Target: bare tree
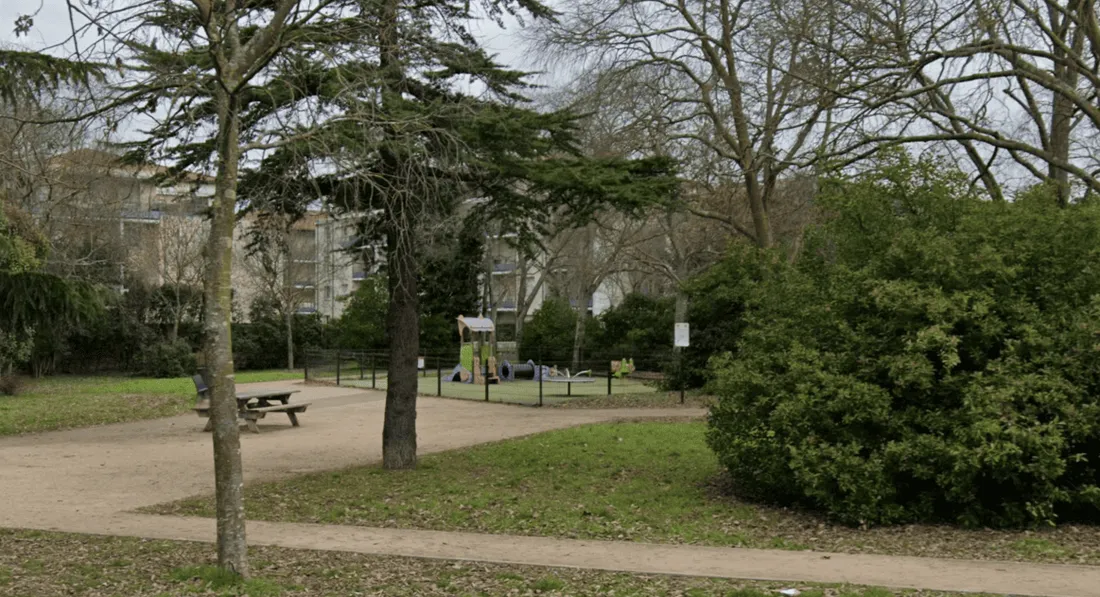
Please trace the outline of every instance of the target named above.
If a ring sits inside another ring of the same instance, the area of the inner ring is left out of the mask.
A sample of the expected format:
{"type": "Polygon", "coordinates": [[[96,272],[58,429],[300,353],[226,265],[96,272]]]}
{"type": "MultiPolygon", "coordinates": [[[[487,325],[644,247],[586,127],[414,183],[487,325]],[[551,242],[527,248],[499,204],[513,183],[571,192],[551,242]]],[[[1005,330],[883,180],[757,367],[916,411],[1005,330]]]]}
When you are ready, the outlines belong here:
{"type": "Polygon", "coordinates": [[[581,363],[589,310],[593,306],[594,296],[610,277],[626,269],[626,255],[631,247],[649,238],[643,221],[612,213],[604,215],[589,225],[566,231],[555,239],[556,251],[561,257],[554,260],[552,267],[559,284],[566,290],[574,310],[577,314],[572,357],[572,369],[578,370],[581,363]]]}
{"type": "Polygon", "coordinates": [[[161,221],[160,228],[161,251],[163,260],[162,269],[164,282],[171,299],[167,309],[171,315],[172,325],[168,338],[173,341],[178,338],[180,325],[187,313],[195,307],[192,289],[202,288],[202,248],[206,241],[207,229],[206,223],[197,216],[188,214],[185,207],[177,205],[165,213],[161,221]]]}
{"type": "Polygon", "coordinates": [[[838,52],[858,64],[846,97],[859,100],[864,137],[864,144],[948,142],[961,145],[988,190],[992,185],[984,181],[999,169],[1003,178],[1013,167],[1033,179],[1053,185],[1063,206],[1070,200],[1073,180],[1091,192],[1100,191],[1099,112],[1097,101],[1100,88],[1100,38],[1094,2],[1071,0],[938,0],[869,2],[842,0],[835,10],[847,14],[845,34],[867,50],[865,56],[851,56],[843,49],[838,52]],[[874,123],[885,118],[892,121],[888,128],[874,123]]]}
{"type": "Polygon", "coordinates": [[[316,246],[299,246],[294,234],[298,221],[286,214],[264,214],[251,220],[251,229],[244,233],[249,236],[247,251],[242,264],[250,280],[255,284],[260,295],[272,300],[285,326],[286,356],[287,369],[293,370],[295,366],[294,339],[293,329],[294,316],[303,304],[315,301],[315,289],[317,285],[315,262],[316,246]]]}
{"type": "Polygon", "coordinates": [[[278,0],[256,3],[239,0],[149,0],[141,2],[122,0],[65,0],[75,30],[65,43],[80,61],[115,65],[114,93],[83,116],[109,115],[114,122],[128,113],[140,113],[150,138],[143,148],[147,157],[171,159],[179,170],[188,166],[211,167],[215,173],[210,229],[204,253],[204,358],[209,377],[212,407],[219,565],[240,575],[248,575],[242,490],[243,484],[230,336],[232,248],[241,160],[249,151],[262,150],[287,141],[285,122],[270,119],[271,93],[258,98],[255,86],[270,81],[289,49],[308,44],[315,49],[339,37],[338,23],[347,23],[337,7],[355,3],[335,0],[278,0]],[[279,133],[274,140],[270,134],[275,127],[279,133]]]}
{"type": "Polygon", "coordinates": [[[691,208],[696,215],[717,220],[760,247],[771,247],[778,239],[771,211],[781,181],[815,164],[821,158],[856,140],[846,138],[836,120],[847,111],[836,88],[844,88],[848,66],[835,54],[803,41],[806,37],[834,39],[840,27],[837,17],[814,2],[778,4],[761,0],[642,0],[631,2],[595,0],[570,5],[557,24],[540,30],[538,42],[571,57],[580,51],[588,59],[586,64],[602,94],[649,98],[641,111],[633,110],[636,122],[643,117],[658,125],[669,155],[705,155],[715,166],[709,169],[715,180],[736,181],[736,185],[724,185],[733,203],[746,206],[750,219],[744,224],[734,209],[691,208]]]}

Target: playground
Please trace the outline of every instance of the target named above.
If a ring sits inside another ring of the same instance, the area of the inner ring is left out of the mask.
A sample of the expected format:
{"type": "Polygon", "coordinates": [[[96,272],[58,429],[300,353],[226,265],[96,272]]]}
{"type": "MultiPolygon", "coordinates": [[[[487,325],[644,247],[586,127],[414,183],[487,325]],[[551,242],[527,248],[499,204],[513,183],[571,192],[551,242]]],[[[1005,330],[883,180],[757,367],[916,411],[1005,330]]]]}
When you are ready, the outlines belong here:
{"type": "MultiPolygon", "coordinates": [[[[484,385],[448,381],[446,377],[441,381],[434,370],[419,375],[418,391],[421,395],[484,401],[488,395],[490,402],[498,402],[534,405],[539,403],[540,383],[531,379],[484,385]]],[[[600,377],[589,383],[541,382],[541,393],[544,404],[554,404],[576,398],[615,395],[657,394],[660,390],[652,383],[628,378],[620,379],[612,378],[609,393],[607,377],[600,377]]],[[[387,388],[385,374],[378,374],[373,381],[368,377],[360,380],[357,376],[343,378],[340,385],[345,386],[383,390],[387,388]]]]}
{"type": "MultiPolygon", "coordinates": [[[[458,357],[423,357],[419,359],[418,394],[431,396],[528,405],[553,405],[579,398],[603,396],[652,395],[661,392],[658,380],[636,373],[632,358],[584,361],[577,371],[551,363],[537,364],[531,360],[513,362],[495,351],[495,325],[489,318],[458,316],[457,327],[460,338],[458,357]]],[[[384,354],[355,351],[315,351],[307,356],[306,379],[350,387],[386,390],[388,357],[384,354]]]]}

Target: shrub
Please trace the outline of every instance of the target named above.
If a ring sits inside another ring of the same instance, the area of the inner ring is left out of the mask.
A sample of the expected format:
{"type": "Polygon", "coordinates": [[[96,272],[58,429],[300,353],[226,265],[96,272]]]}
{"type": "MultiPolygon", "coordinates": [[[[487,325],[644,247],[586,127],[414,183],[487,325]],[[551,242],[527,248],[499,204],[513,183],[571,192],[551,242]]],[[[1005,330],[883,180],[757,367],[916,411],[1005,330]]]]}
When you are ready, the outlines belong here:
{"type": "Polygon", "coordinates": [[[576,313],[565,299],[552,298],[544,301],[539,309],[523,327],[520,355],[521,362],[531,359],[543,362],[566,365],[571,361],[576,324],[576,313]]]}
{"type": "Polygon", "coordinates": [[[990,203],[966,195],[964,180],[940,165],[897,158],[856,181],[828,185],[821,203],[834,213],[830,223],[808,236],[806,254],[795,266],[772,254],[742,253],[731,256],[723,268],[750,273],[736,352],[712,359],[713,388],[722,398],[711,413],[708,441],[732,476],[738,490],[751,497],[817,508],[848,524],[870,524],[935,521],[998,526],[1039,524],[1067,518],[1100,521],[1100,403],[1100,267],[1100,208],[1085,204],[1058,210],[1051,202],[1024,195],[1014,203],[990,203]]]}
{"type": "Polygon", "coordinates": [[[388,295],[385,278],[379,276],[370,276],[361,282],[349,301],[341,317],[332,324],[334,342],[338,348],[358,350],[377,350],[385,348],[385,334],[388,305],[388,295]]]}
{"type": "Polygon", "coordinates": [[[26,386],[26,378],[20,375],[11,374],[13,375],[0,375],[0,394],[8,396],[18,396],[26,386]]]}
{"type": "Polygon", "coordinates": [[[671,358],[674,321],[674,299],[670,297],[657,298],[637,293],[625,295],[621,303],[600,315],[601,328],[591,335],[588,344],[601,356],[609,360],[633,357],[636,368],[643,371],[661,371],[671,358]]]}
{"type": "Polygon", "coordinates": [[[142,356],[141,361],[140,374],[147,376],[161,378],[167,378],[182,377],[192,375],[196,370],[196,362],[194,353],[191,347],[186,341],[178,340],[173,342],[167,341],[150,346],[142,356]]]}

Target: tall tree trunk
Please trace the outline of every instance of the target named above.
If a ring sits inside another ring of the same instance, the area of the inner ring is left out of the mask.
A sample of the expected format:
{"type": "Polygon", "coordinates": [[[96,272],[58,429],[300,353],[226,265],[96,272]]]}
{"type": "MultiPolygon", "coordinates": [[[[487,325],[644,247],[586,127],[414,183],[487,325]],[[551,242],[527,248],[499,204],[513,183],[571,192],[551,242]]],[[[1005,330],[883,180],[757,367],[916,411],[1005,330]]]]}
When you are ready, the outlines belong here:
{"type": "MultiPolygon", "coordinates": [[[[1054,93],[1052,100],[1052,113],[1050,129],[1050,150],[1054,159],[1067,164],[1070,159],[1070,145],[1076,108],[1073,102],[1063,93],[1054,93]]],[[[1083,55],[1084,37],[1070,15],[1051,8],[1048,10],[1051,31],[1060,43],[1072,46],[1074,57],[1083,55]]],[[[1066,50],[1056,42],[1051,52],[1056,59],[1053,65],[1053,72],[1056,79],[1070,89],[1077,89],[1079,74],[1076,67],[1067,64],[1066,50]]],[[[1056,184],[1058,205],[1064,207],[1069,204],[1071,189],[1068,171],[1051,163],[1048,167],[1048,176],[1056,184]]]]}
{"type": "Polygon", "coordinates": [[[174,342],[178,339],[178,335],[180,324],[182,317],[182,303],[179,294],[179,290],[177,285],[175,300],[175,309],[173,313],[173,323],[170,330],[169,341],[174,342]]]}
{"type": "Polygon", "coordinates": [[[295,366],[294,357],[294,346],[293,323],[294,316],[292,304],[288,303],[285,313],[286,337],[287,363],[288,370],[294,370],[295,366]]]}
{"type": "Polygon", "coordinates": [[[211,229],[205,253],[204,292],[204,354],[209,377],[215,472],[218,566],[244,576],[248,574],[243,497],[243,476],[230,330],[232,244],[234,228],[239,157],[239,99],[219,88],[216,95],[218,112],[218,163],[211,229]]]}
{"type": "Polygon", "coordinates": [[[757,179],[755,172],[746,172],[745,176],[747,197],[753,222],[754,233],[757,246],[761,248],[770,248],[773,244],[773,235],[768,212],[768,207],[762,186],[757,179]]]}
{"type": "Polygon", "coordinates": [[[517,270],[518,274],[515,313],[515,327],[516,359],[519,360],[522,348],[522,338],[524,322],[528,308],[527,293],[527,260],[523,251],[519,251],[517,262],[517,270]]]}
{"type": "MultiPolygon", "coordinates": [[[[383,432],[383,467],[390,470],[413,469],[416,465],[417,438],[416,433],[417,363],[419,348],[419,329],[417,287],[417,264],[415,250],[415,226],[407,202],[415,198],[416,194],[396,182],[389,187],[390,220],[387,231],[387,260],[390,297],[387,319],[390,353],[383,432]]],[[[379,7],[378,37],[379,41],[379,64],[382,75],[382,111],[388,113],[402,94],[404,74],[399,54],[398,27],[399,23],[398,0],[384,0],[379,7]]],[[[384,134],[394,142],[392,147],[383,149],[382,156],[385,168],[396,175],[401,171],[401,160],[408,157],[395,154],[399,134],[389,126],[384,134]]]]}
{"type": "MultiPolygon", "coordinates": [[[[383,467],[390,470],[415,469],[417,458],[416,414],[417,386],[417,360],[419,348],[419,331],[417,285],[417,267],[412,230],[401,230],[399,224],[392,223],[387,235],[387,243],[390,295],[389,310],[387,319],[390,353],[383,434],[383,467]]],[[[394,222],[406,222],[404,216],[405,208],[400,199],[395,204],[394,222]]]]}
{"type": "Polygon", "coordinates": [[[578,314],[575,327],[572,356],[571,373],[575,373],[580,370],[581,354],[585,334],[588,315],[587,308],[588,302],[594,294],[586,290],[579,298],[580,303],[577,307],[578,314]]]}

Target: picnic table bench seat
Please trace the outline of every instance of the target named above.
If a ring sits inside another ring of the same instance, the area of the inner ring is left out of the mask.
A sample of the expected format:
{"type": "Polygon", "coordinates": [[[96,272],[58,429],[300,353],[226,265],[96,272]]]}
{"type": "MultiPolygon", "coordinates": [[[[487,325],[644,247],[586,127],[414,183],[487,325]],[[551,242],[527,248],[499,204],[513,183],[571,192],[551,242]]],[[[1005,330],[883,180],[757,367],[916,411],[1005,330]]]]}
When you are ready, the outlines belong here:
{"type": "MultiPolygon", "coordinates": [[[[286,413],[293,427],[301,426],[296,415],[306,411],[311,402],[298,402],[291,404],[289,400],[291,395],[298,392],[297,390],[277,390],[268,392],[248,392],[237,395],[238,409],[238,417],[244,420],[249,430],[254,433],[260,433],[256,421],[265,417],[268,412],[282,412],[286,413]]],[[[212,431],[213,419],[210,413],[211,404],[209,398],[209,390],[201,376],[195,375],[193,379],[197,392],[197,400],[192,409],[196,412],[198,416],[209,418],[203,431],[212,431]]]]}

